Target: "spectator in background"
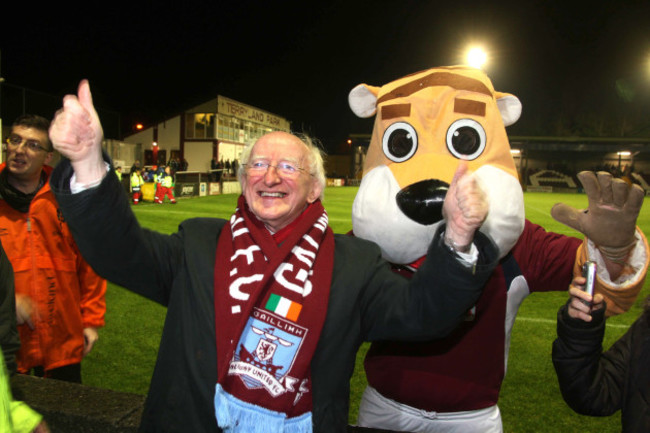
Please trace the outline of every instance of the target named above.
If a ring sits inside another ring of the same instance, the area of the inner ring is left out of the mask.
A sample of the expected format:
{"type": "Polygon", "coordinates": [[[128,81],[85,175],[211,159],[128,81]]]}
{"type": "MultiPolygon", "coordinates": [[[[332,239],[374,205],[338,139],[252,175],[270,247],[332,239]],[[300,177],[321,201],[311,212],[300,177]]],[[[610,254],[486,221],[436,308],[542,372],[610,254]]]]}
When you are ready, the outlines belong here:
{"type": "Polygon", "coordinates": [[[0,432],[7,433],[21,433],[25,432],[45,433],[49,431],[41,416],[24,403],[13,399],[8,378],[16,372],[15,354],[20,345],[18,333],[16,326],[16,318],[13,270],[4,250],[0,243],[0,344],[2,348],[0,355],[0,432]]]}
{"type": "Polygon", "coordinates": [[[218,170],[216,174],[217,174],[216,181],[219,182],[220,182],[221,178],[222,178],[224,169],[224,165],[223,160],[219,160],[217,164],[217,168],[218,170]]]}
{"type": "Polygon", "coordinates": [[[164,199],[164,194],[162,190],[162,180],[165,174],[166,167],[161,165],[157,169],[153,175],[153,181],[155,185],[154,203],[162,204],[164,199]]]}
{"type": "Polygon", "coordinates": [[[231,163],[229,159],[227,159],[224,166],[224,173],[228,179],[231,175],[231,163]]]}
{"type": "Polygon", "coordinates": [[[170,158],[168,165],[170,168],[172,176],[173,175],[177,172],[180,166],[180,164],[177,157],[172,157],[174,158],[170,158]]]}
{"type": "Polygon", "coordinates": [[[219,180],[218,179],[217,171],[218,169],[218,161],[217,156],[213,157],[210,163],[210,170],[211,168],[210,177],[210,181],[214,182],[219,180]]]}
{"type": "Polygon", "coordinates": [[[6,163],[0,166],[0,238],[14,270],[17,320],[21,343],[17,356],[18,370],[22,374],[32,371],[39,376],[81,383],[81,361],[93,348],[98,338],[97,329],[104,325],[106,281],[97,276],[81,256],[48,183],[52,168],[46,165],[52,160],[53,148],[48,136],[49,121],[39,116],[23,115],[14,122],[6,144],[7,156],[6,163]]]}
{"type": "Polygon", "coordinates": [[[132,200],[133,204],[137,205],[140,201],[142,194],[141,190],[142,186],[145,182],[141,174],[141,169],[137,168],[131,173],[130,180],[130,189],[132,196],[132,200]]]}
{"type": "Polygon", "coordinates": [[[0,243],[0,346],[2,350],[2,354],[8,371],[11,376],[17,372],[16,353],[19,349],[20,345],[20,340],[16,325],[16,301],[14,287],[14,279],[13,270],[6,254],[0,243]]]}
{"type": "Polygon", "coordinates": [[[117,166],[115,170],[117,176],[119,181],[121,182],[122,180],[122,168],[121,166],[117,166]]]}
{"type": "Polygon", "coordinates": [[[238,170],[239,164],[238,160],[235,158],[232,163],[232,175],[235,176],[238,170]]]}
{"type": "Polygon", "coordinates": [[[650,297],[646,299],[643,313],[632,325],[624,336],[614,343],[607,351],[603,352],[602,344],[605,331],[605,317],[606,305],[601,294],[596,294],[593,298],[583,290],[586,278],[575,277],[569,290],[570,299],[559,311],[557,317],[557,338],[553,344],[552,358],[564,400],[573,410],[582,415],[607,416],[621,410],[622,432],[650,432],[650,337],[650,297]]]}
{"type": "Polygon", "coordinates": [[[50,430],[40,414],[31,409],[28,405],[21,401],[17,401],[13,399],[9,380],[3,357],[0,353],[0,432],[5,433],[49,433],[50,430]]]}
{"type": "Polygon", "coordinates": [[[158,170],[158,165],[153,165],[155,166],[145,168],[141,173],[144,181],[147,183],[152,182],[156,182],[156,174],[158,170]]]}
{"type": "Polygon", "coordinates": [[[130,169],[129,173],[131,174],[137,169],[141,168],[140,162],[139,160],[135,160],[133,164],[130,169]]]}
{"type": "Polygon", "coordinates": [[[172,204],[176,204],[176,200],[173,192],[174,180],[169,167],[165,167],[162,173],[159,178],[160,192],[158,204],[163,204],[165,196],[167,196],[172,204]]]}

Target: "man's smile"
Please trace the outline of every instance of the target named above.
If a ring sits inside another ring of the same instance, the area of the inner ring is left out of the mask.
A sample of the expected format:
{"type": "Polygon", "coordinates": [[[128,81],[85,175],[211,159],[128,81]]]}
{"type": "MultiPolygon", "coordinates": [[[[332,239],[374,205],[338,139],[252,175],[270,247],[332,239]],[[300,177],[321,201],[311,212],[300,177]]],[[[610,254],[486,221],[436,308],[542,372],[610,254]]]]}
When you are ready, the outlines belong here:
{"type": "Polygon", "coordinates": [[[288,193],[280,192],[271,192],[261,191],[257,193],[262,197],[271,197],[282,198],[286,196],[287,194],[288,193]]]}

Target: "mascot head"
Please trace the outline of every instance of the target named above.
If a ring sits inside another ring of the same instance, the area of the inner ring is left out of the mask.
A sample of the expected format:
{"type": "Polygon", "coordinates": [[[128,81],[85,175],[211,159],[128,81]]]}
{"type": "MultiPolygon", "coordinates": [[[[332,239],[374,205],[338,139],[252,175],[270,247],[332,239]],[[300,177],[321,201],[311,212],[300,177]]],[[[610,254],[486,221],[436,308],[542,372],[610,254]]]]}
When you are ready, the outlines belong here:
{"type": "Polygon", "coordinates": [[[442,217],[442,206],[446,192],[460,160],[466,160],[486,193],[490,204],[488,217],[481,230],[497,244],[502,257],[514,246],[524,227],[523,194],[504,127],[516,123],[521,113],[521,103],[515,96],[495,91],[489,78],[480,70],[467,66],[433,68],[404,77],[380,87],[361,84],[352,89],[348,97],[351,110],[359,117],[376,117],[359,190],[353,205],[352,220],[355,235],[378,243],[386,259],[396,264],[410,264],[424,256],[442,217]]]}

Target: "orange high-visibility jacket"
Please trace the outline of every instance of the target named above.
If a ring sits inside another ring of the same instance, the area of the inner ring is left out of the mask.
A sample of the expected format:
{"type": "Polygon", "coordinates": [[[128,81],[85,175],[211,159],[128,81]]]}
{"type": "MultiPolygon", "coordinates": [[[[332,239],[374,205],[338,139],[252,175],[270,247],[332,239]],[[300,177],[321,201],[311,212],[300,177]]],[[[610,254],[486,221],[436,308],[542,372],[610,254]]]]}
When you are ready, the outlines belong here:
{"type": "MultiPolygon", "coordinates": [[[[16,294],[28,295],[34,302],[37,311],[33,318],[35,329],[31,330],[26,324],[18,326],[22,346],[17,354],[18,371],[23,373],[35,366],[42,366],[47,370],[79,362],[82,360],[84,342],[83,329],[87,327],[100,327],[104,325],[106,281],[98,276],[83,259],[64,220],[47,181],[33,199],[28,213],[22,213],[12,208],[4,199],[0,198],[0,240],[14,269],[16,294]]],[[[45,165],[44,170],[49,178],[52,168],[45,165]]],[[[2,163],[0,173],[6,167],[2,163]]]]}

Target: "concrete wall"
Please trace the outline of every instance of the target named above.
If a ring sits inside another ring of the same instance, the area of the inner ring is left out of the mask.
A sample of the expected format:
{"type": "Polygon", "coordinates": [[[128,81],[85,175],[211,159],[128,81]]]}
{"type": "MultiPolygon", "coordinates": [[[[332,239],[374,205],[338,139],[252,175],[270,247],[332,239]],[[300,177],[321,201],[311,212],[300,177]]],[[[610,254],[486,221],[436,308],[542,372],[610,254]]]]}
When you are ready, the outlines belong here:
{"type": "MultiPolygon", "coordinates": [[[[141,419],[144,400],[144,396],[113,391],[49,379],[43,379],[21,375],[16,375],[10,380],[15,399],[24,401],[37,411],[42,414],[52,433],[136,433],[141,419]]],[[[348,433],[390,433],[382,430],[348,426],[348,433]]]]}
{"type": "Polygon", "coordinates": [[[11,380],[12,391],[15,399],[24,401],[37,411],[42,414],[52,433],[136,433],[140,422],[144,400],[144,396],[118,392],[48,379],[43,379],[21,375],[15,375],[11,380]]]}

